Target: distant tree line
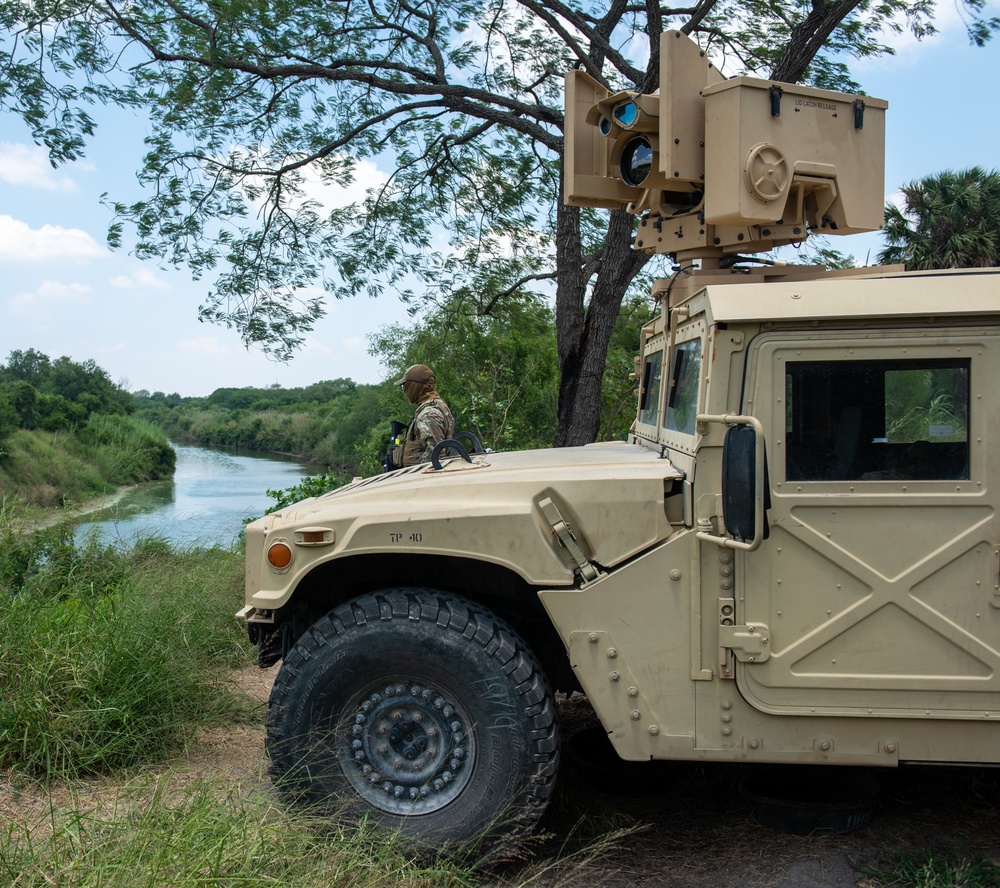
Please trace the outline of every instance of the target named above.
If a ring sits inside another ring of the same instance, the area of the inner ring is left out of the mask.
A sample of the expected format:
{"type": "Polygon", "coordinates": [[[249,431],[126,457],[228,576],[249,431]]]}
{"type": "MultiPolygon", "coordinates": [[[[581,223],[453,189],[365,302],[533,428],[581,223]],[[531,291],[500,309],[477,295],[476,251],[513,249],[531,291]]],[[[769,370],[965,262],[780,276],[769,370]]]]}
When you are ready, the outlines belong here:
{"type": "Polygon", "coordinates": [[[92,360],[77,362],[65,356],[54,359],[32,348],[11,351],[6,362],[0,365],[0,442],[17,429],[55,431],[79,429],[95,414],[112,415],[128,415],[135,411],[133,396],[121,386],[113,382],[105,371],[92,360]]]}
{"type": "Polygon", "coordinates": [[[358,454],[371,430],[381,420],[383,386],[357,384],[348,378],[320,382],[303,388],[253,387],[216,389],[209,397],[184,397],[156,392],[140,391],[135,393],[138,414],[163,428],[171,438],[194,443],[277,453],[295,454],[346,473],[356,473],[360,460],[358,454]]]}
{"type": "MultiPolygon", "coordinates": [[[[386,365],[386,382],[367,385],[341,378],[297,388],[268,387],[218,388],[205,398],[184,398],[177,394],[135,392],[137,410],[179,440],[301,455],[341,476],[366,475],[380,471],[380,458],[388,447],[391,420],[408,421],[413,409],[392,382],[412,363],[426,363],[434,369],[439,390],[455,414],[459,429],[473,432],[485,446],[498,451],[551,446],[557,432],[558,376],[554,314],[546,302],[532,298],[506,304],[502,311],[488,315],[479,314],[473,298],[462,302],[453,301],[430,313],[415,326],[386,326],[371,337],[369,350],[386,365]]],[[[634,382],[631,378],[641,325],[652,315],[649,300],[642,298],[626,303],[613,333],[600,406],[602,439],[623,439],[635,415],[634,382]]]]}
{"type": "MultiPolygon", "coordinates": [[[[384,362],[386,380],[368,385],[345,378],[319,381],[303,387],[221,387],[205,398],[145,390],[129,393],[92,360],[77,362],[67,357],[54,359],[32,348],[12,351],[0,368],[0,457],[6,452],[2,442],[18,431],[68,432],[83,443],[100,428],[103,436],[113,427],[94,423],[94,417],[130,417],[160,429],[169,437],[189,442],[300,455],[340,477],[380,472],[382,456],[388,448],[391,420],[408,421],[414,410],[393,382],[411,363],[427,363],[435,369],[439,389],[457,417],[459,429],[473,432],[485,446],[498,451],[551,446],[556,435],[558,383],[554,312],[546,301],[534,298],[508,302],[500,312],[483,315],[472,298],[463,302],[452,300],[411,326],[384,327],[370,338],[370,352],[384,362]]],[[[637,299],[625,305],[613,334],[600,407],[603,439],[623,438],[634,415],[634,380],[630,379],[641,325],[652,315],[649,300],[637,299]]],[[[172,461],[156,456],[154,463],[172,469],[172,461]]]]}
{"type": "Polygon", "coordinates": [[[0,363],[0,501],[5,505],[15,501],[26,507],[49,509],[68,505],[108,493],[120,485],[172,477],[177,457],[161,427],[135,416],[135,400],[123,385],[112,382],[106,371],[91,360],[78,362],[66,357],[54,359],[32,348],[12,351],[5,363],[0,363]]]}

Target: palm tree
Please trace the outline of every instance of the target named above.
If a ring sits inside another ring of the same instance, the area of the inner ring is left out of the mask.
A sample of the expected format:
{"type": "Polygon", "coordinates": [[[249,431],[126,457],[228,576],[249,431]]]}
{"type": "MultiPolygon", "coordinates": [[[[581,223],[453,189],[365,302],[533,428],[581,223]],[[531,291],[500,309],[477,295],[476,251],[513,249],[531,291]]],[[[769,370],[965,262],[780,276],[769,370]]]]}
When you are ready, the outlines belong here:
{"type": "Polygon", "coordinates": [[[916,180],[902,187],[903,208],[888,203],[884,228],[886,247],[878,256],[879,264],[904,263],[909,270],[1000,266],[1000,171],[985,171],[977,166],[964,171],[945,171],[916,180]]]}

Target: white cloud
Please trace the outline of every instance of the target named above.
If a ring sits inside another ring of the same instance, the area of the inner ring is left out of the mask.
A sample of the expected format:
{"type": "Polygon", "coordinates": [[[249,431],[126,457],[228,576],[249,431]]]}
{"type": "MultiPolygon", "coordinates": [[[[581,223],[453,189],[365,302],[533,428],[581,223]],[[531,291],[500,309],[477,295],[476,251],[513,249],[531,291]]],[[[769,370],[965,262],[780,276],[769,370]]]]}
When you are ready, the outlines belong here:
{"type": "Polygon", "coordinates": [[[346,187],[323,182],[317,171],[310,167],[305,174],[303,188],[307,197],[317,200],[328,209],[348,206],[354,203],[361,203],[365,198],[368,189],[382,187],[388,180],[388,174],[380,170],[374,162],[366,159],[356,160],[353,172],[353,182],[346,187]]]}
{"type": "Polygon", "coordinates": [[[176,351],[184,355],[201,358],[222,358],[231,355],[231,349],[222,343],[214,336],[201,337],[185,339],[177,343],[176,351]]]}
{"type": "MultiPolygon", "coordinates": [[[[321,208],[327,211],[360,203],[365,199],[368,189],[381,187],[389,180],[389,174],[379,169],[373,161],[366,159],[356,159],[353,166],[352,182],[345,186],[324,179],[316,163],[311,164],[300,171],[301,200],[312,200],[318,202],[321,208]]],[[[237,162],[246,163],[252,158],[241,149],[234,146],[231,151],[237,162]]],[[[343,155],[329,157],[329,163],[335,166],[344,160],[343,155]]],[[[264,196],[255,201],[258,208],[263,205],[264,196]]],[[[269,162],[263,166],[272,166],[269,162]]]]}
{"type": "Polygon", "coordinates": [[[886,196],[886,203],[895,207],[901,211],[905,210],[905,196],[901,190],[897,189],[897,190],[886,196]]]}
{"type": "Polygon", "coordinates": [[[91,285],[80,283],[63,284],[55,281],[46,280],[32,292],[17,293],[8,300],[8,306],[14,315],[30,319],[36,322],[45,320],[72,305],[82,304],[90,302],[91,285]]]}
{"type": "Polygon", "coordinates": [[[299,350],[300,354],[308,356],[312,358],[328,358],[334,356],[334,351],[322,341],[314,337],[306,337],[302,345],[299,350]]]}
{"type": "MultiPolygon", "coordinates": [[[[902,29],[897,33],[886,28],[881,32],[880,39],[895,52],[892,64],[905,67],[926,63],[926,54],[921,52],[923,48],[944,43],[957,44],[972,52],[988,52],[988,49],[977,49],[969,46],[967,28],[970,18],[959,2],[934,4],[932,24],[937,33],[921,39],[916,38],[901,15],[893,19],[902,29]]],[[[864,72],[882,67],[886,64],[884,57],[871,57],[849,61],[852,72],[864,72]]],[[[1000,13],[1000,0],[988,0],[979,15],[986,20],[1000,13]]]]}
{"type": "Polygon", "coordinates": [[[44,149],[34,146],[0,141],[0,181],[15,185],[25,185],[31,187],[68,192],[76,191],[76,185],[72,179],[62,175],[57,175],[48,158],[44,149]]]}
{"type": "Polygon", "coordinates": [[[150,268],[144,267],[136,267],[128,274],[117,275],[110,280],[110,284],[116,288],[133,291],[139,291],[152,289],[165,291],[171,289],[170,285],[165,281],[150,268]]]}
{"type": "Polygon", "coordinates": [[[91,235],[81,229],[69,228],[46,224],[34,230],[26,223],[7,215],[0,215],[0,261],[16,261],[27,262],[63,260],[79,261],[106,256],[107,252],[91,235]]]}
{"type": "Polygon", "coordinates": [[[354,355],[367,355],[367,343],[363,338],[355,337],[348,337],[341,340],[344,350],[347,354],[354,355]]]}

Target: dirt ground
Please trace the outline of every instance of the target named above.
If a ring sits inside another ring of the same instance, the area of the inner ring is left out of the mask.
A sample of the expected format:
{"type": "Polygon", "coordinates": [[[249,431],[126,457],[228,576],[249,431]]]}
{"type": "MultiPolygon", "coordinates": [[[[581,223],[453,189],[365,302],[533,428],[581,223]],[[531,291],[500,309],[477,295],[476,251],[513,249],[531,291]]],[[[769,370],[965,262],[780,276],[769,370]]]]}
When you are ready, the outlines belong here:
{"type": "MultiPolygon", "coordinates": [[[[99,811],[110,814],[125,804],[133,792],[145,793],[154,790],[159,781],[167,780],[171,792],[181,796],[186,786],[201,780],[216,782],[230,788],[245,788],[248,793],[268,783],[262,728],[233,725],[201,731],[190,746],[179,758],[138,774],[131,780],[125,781],[109,778],[93,778],[57,784],[48,788],[21,775],[0,772],[0,825],[12,820],[44,825],[49,820],[53,808],[64,811],[99,811]]],[[[250,667],[233,674],[231,680],[236,688],[263,707],[268,697],[274,672],[250,667]]]]}
{"type": "MultiPolygon", "coordinates": [[[[555,820],[563,833],[573,811],[614,828],[636,829],[617,841],[599,861],[593,861],[572,885],[589,888],[624,888],[628,886],[668,886],[676,888],[867,888],[882,884],[865,876],[863,867],[885,868],[897,853],[918,857],[930,851],[1000,858],[1000,768],[913,767],[875,772],[837,769],[847,780],[872,781],[879,793],[865,809],[872,817],[864,827],[846,834],[796,835],[761,824],[773,818],[769,810],[759,814],[753,802],[741,792],[741,784],[750,777],[768,785],[776,776],[774,767],[684,763],[616,763],[610,775],[587,768],[569,740],[564,742],[559,789],[541,827],[553,830],[555,820]]],[[[592,718],[586,700],[568,700],[561,705],[562,720],[569,733],[592,718]]]]}
{"type": "MultiPolygon", "coordinates": [[[[527,859],[496,874],[497,886],[524,884],[570,888],[626,888],[630,886],[669,886],[675,888],[870,888],[875,885],[856,866],[883,864],[896,852],[918,855],[930,848],[995,858],[1000,856],[1000,769],[922,767],[880,772],[881,792],[870,823],[853,833],[823,836],[791,835],[757,823],[752,803],[740,792],[741,781],[753,772],[746,766],[673,763],[653,766],[625,763],[599,770],[568,745],[565,749],[557,792],[540,825],[541,837],[527,859]],[[547,863],[557,856],[574,862],[547,870],[547,863]],[[598,837],[611,834],[615,838],[602,844],[598,837]]],[[[146,784],[169,774],[171,791],[182,792],[185,783],[205,779],[222,781],[229,787],[245,787],[248,794],[268,785],[261,727],[234,727],[203,732],[180,760],[141,778],[146,784]]],[[[43,823],[51,805],[67,810],[113,810],[121,804],[123,785],[110,780],[83,781],[48,792],[21,779],[0,774],[0,822],[23,819],[43,823]]],[[[232,677],[237,686],[255,701],[265,702],[276,670],[249,668],[232,677]]],[[[593,724],[586,701],[576,698],[559,703],[565,733],[572,735],[593,724]]]]}

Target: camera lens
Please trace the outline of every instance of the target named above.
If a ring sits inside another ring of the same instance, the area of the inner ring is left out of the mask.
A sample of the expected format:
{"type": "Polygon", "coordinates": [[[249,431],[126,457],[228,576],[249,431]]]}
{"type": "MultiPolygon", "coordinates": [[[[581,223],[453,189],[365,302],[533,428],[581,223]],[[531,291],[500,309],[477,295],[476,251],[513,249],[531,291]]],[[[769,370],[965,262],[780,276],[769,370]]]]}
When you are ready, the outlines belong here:
{"type": "Polygon", "coordinates": [[[638,114],[637,106],[634,102],[630,101],[619,105],[614,108],[613,113],[614,117],[624,126],[630,126],[636,121],[638,114]]]}
{"type": "Polygon", "coordinates": [[[653,151],[648,141],[642,137],[632,139],[625,147],[621,156],[620,169],[622,179],[628,186],[637,187],[641,185],[652,171],[653,161],[653,151]]]}

